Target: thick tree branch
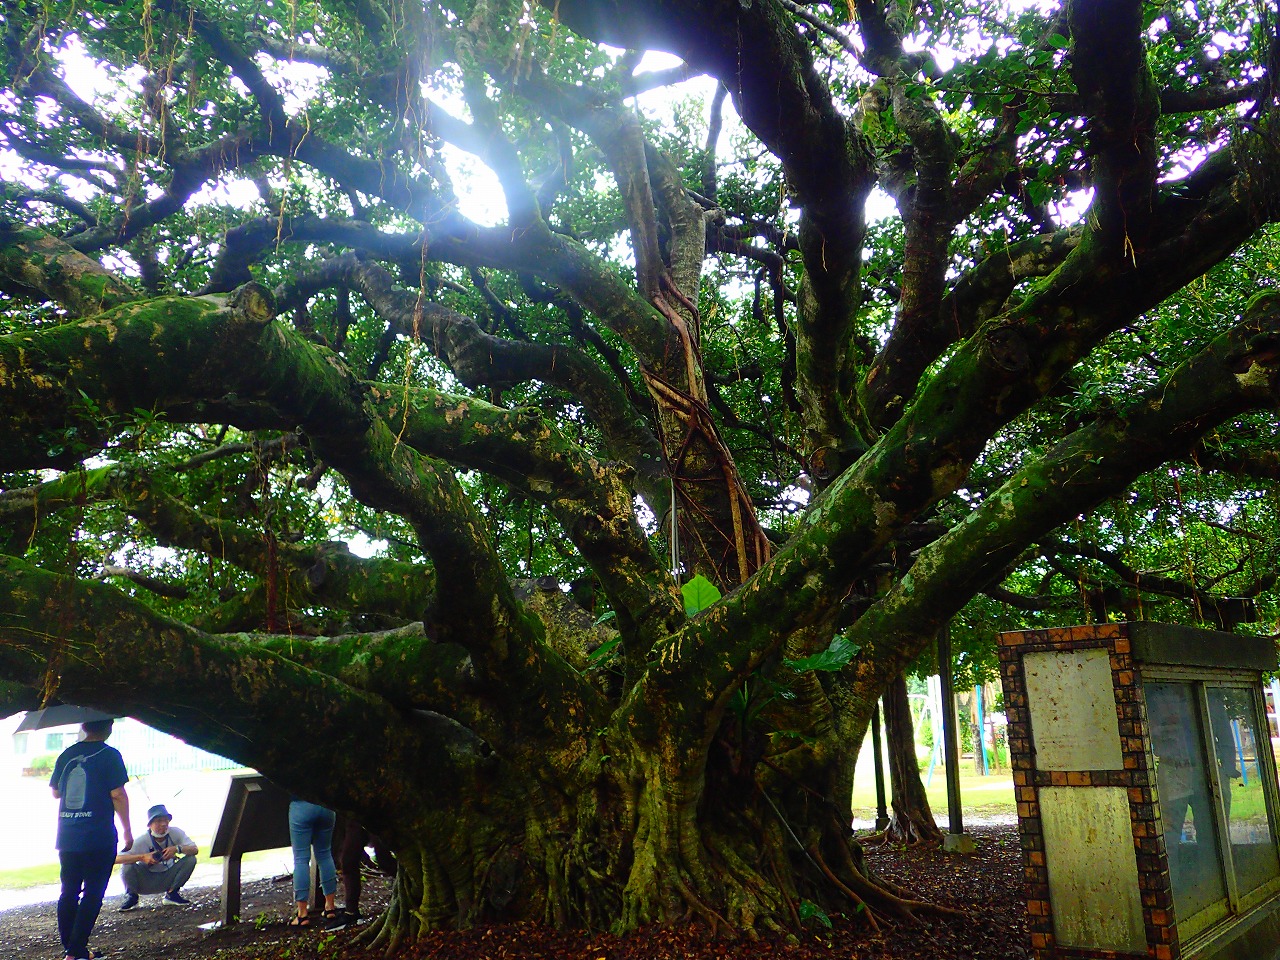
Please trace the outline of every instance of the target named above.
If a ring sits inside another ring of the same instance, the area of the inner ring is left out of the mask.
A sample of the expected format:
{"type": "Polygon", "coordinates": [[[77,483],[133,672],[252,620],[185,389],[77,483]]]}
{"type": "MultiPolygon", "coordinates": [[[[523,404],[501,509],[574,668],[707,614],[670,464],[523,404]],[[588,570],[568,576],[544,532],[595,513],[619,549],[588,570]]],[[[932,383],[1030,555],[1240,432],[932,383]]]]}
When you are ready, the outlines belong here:
{"type": "MultiPolygon", "coordinates": [[[[1213,623],[1217,629],[1232,630],[1241,621],[1248,605],[1245,601],[1258,596],[1275,584],[1280,575],[1272,570],[1254,579],[1250,585],[1233,587],[1231,596],[1224,596],[1213,589],[1221,578],[1206,578],[1201,581],[1179,579],[1139,570],[1126,563],[1121,555],[1093,544],[1047,539],[1041,542],[1045,555],[1075,583],[1090,586],[1106,595],[1118,592],[1117,585],[1128,588],[1134,596],[1124,601],[1124,614],[1129,617],[1136,616],[1142,601],[1139,597],[1166,597],[1185,601],[1193,617],[1213,623]],[[1104,565],[1114,576],[1111,580],[1096,576],[1085,565],[1065,562],[1066,555],[1104,565]]],[[[1243,565],[1238,565],[1239,569],[1227,571],[1227,575],[1240,573],[1243,565]]]]}
{"type": "Polygon", "coordinates": [[[61,306],[72,316],[92,316],[138,298],[137,294],[97,262],[40,230],[20,227],[0,217],[0,288],[9,293],[53,301],[61,306]]]}
{"type": "Polygon", "coordinates": [[[62,699],[134,716],[159,729],[174,731],[212,751],[254,767],[271,769],[274,781],[342,809],[368,805],[361,779],[378,778],[384,802],[368,806],[371,826],[381,820],[394,832],[402,814],[394,798],[410,785],[447,807],[457,802],[462,770],[445,745],[426,736],[394,704],[236,637],[214,637],[162,617],[106,586],[74,582],[8,558],[0,558],[0,667],[9,678],[33,688],[49,686],[62,699]],[[291,744],[319,738],[336,742],[352,729],[394,730],[398,731],[375,751],[342,751],[322,777],[316,777],[312,759],[291,744]],[[176,676],[188,677],[182,697],[160,702],[155,694],[176,676]]]}
{"type": "Polygon", "coordinates": [[[1071,70],[1088,118],[1088,137],[1095,191],[1090,220],[1099,227],[1100,239],[1110,247],[1113,256],[1131,256],[1134,249],[1144,248],[1148,237],[1147,214],[1152,206],[1158,165],[1154,134],[1160,105],[1142,42],[1142,3],[1138,0],[1081,0],[1067,8],[1072,38],[1071,70]]]}
{"type": "Polygon", "coordinates": [[[196,510],[173,495],[161,479],[144,470],[117,464],[69,473],[34,488],[0,491],[0,519],[47,515],[52,512],[88,504],[111,504],[138,520],[161,545],[190,550],[226,561],[263,579],[279,577],[279,591],[296,608],[317,606],[359,614],[381,614],[411,619],[422,616],[435,602],[435,574],[427,567],[385,559],[364,559],[351,554],[345,543],[298,544],[276,541],[269,546],[266,531],[196,510]]]}
{"type": "Polygon", "coordinates": [[[102,568],[96,580],[123,579],[157,596],[179,600],[188,599],[191,595],[190,588],[180,583],[174,583],[122,566],[109,565],[102,568]]]}
{"type": "Polygon", "coordinates": [[[982,323],[1006,309],[1010,296],[1018,285],[1028,279],[1051,275],[1079,243],[1080,232],[1062,230],[1052,235],[1031,237],[996,252],[960,276],[931,317],[918,316],[911,326],[896,325],[868,371],[865,379],[868,409],[887,410],[901,407],[914,393],[920,376],[949,346],[970,336],[982,323]]]}
{"type": "Polygon", "coordinates": [[[889,672],[914,658],[919,650],[901,644],[930,626],[940,627],[979,589],[1000,573],[1027,543],[1116,494],[1144,472],[1187,449],[1216,424],[1245,410],[1280,403],[1280,298],[1273,298],[1207,347],[1126,412],[1083,428],[1013,475],[964,522],[921,551],[907,579],[897,585],[851,628],[850,637],[865,646],[858,668],[889,672]]]}
{"type": "Polygon", "coordinates": [[[1197,446],[1193,452],[1194,461],[1202,468],[1221,472],[1237,477],[1246,478],[1260,482],[1280,480],[1280,451],[1270,450],[1231,449],[1223,447],[1220,442],[1206,442],[1197,446]]]}
{"type": "Polygon", "coordinates": [[[643,485],[640,492],[656,504],[662,499],[654,484],[660,476],[661,448],[617,383],[584,353],[569,347],[508,340],[485,332],[474,320],[427,299],[421,293],[395,288],[390,275],[378,265],[347,254],[327,262],[318,270],[281,291],[282,303],[292,304],[322,288],[341,284],[359,293],[398,334],[427,344],[467,386],[505,386],[535,379],[561,387],[581,401],[594,421],[601,427],[611,455],[636,465],[643,485]]]}

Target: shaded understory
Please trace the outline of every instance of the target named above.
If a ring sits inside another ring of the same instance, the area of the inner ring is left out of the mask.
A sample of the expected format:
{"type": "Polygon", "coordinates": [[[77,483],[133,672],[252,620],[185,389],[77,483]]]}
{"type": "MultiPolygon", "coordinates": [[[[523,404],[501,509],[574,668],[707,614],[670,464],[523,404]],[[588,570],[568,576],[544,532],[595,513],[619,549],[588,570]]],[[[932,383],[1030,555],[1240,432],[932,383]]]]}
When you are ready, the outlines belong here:
{"type": "MultiPolygon", "coordinates": [[[[878,935],[869,934],[863,925],[835,918],[830,929],[815,919],[810,932],[799,944],[706,942],[695,931],[652,929],[627,937],[559,933],[533,924],[493,926],[470,931],[435,934],[397,954],[397,960],[555,960],[701,960],[770,957],[804,960],[838,957],[853,960],[957,960],[1025,960],[1031,955],[1026,947],[1021,864],[1016,828],[1012,826],[974,827],[978,856],[962,859],[926,849],[879,846],[868,849],[868,860],[877,871],[927,900],[969,911],[969,919],[935,919],[912,925],[885,924],[878,935]]],[[[292,934],[283,925],[292,891],[284,877],[245,885],[245,923],[226,931],[207,933],[196,926],[217,916],[216,889],[191,891],[197,906],[190,911],[147,907],[125,915],[115,914],[115,902],[107,901],[94,945],[129,960],[326,960],[373,960],[382,954],[369,954],[354,945],[354,932],[292,934]]],[[[0,913],[0,960],[57,953],[52,903],[0,913]]],[[[386,882],[370,877],[361,906],[377,910],[386,900],[386,882]]]]}

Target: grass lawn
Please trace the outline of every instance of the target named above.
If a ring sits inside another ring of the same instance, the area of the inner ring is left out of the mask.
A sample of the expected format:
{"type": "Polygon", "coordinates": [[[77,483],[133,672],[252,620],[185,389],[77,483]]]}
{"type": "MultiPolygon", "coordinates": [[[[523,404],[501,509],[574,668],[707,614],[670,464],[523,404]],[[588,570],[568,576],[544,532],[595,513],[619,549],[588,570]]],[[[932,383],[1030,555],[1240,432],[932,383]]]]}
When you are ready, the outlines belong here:
{"type": "MultiPolygon", "coordinates": [[[[50,863],[9,870],[0,870],[0,889],[18,889],[59,883],[59,865],[56,861],[50,863]]],[[[242,858],[242,864],[274,858],[280,859],[280,851],[259,851],[245,854],[242,858]]],[[[210,860],[202,856],[201,864],[215,864],[220,872],[223,862],[223,857],[210,860]]],[[[204,851],[208,849],[210,841],[192,838],[204,851]]]]}
{"type": "Polygon", "coordinates": [[[0,889],[14,889],[59,883],[59,865],[54,863],[9,870],[0,870],[0,889]]]}
{"type": "MultiPolygon", "coordinates": [[[[1012,816],[1017,812],[1011,774],[1007,769],[985,777],[975,774],[972,761],[962,761],[960,780],[961,809],[963,814],[985,816],[1005,815],[1012,816]]],[[[869,755],[865,763],[859,762],[856,775],[852,800],[853,814],[856,819],[875,819],[876,803],[873,769],[869,755]]],[[[940,767],[935,770],[926,790],[935,819],[945,825],[947,814],[946,784],[945,771],[940,767]]],[[[889,800],[888,772],[886,768],[886,804],[889,800]]],[[[923,780],[928,767],[921,774],[923,780]]]]}

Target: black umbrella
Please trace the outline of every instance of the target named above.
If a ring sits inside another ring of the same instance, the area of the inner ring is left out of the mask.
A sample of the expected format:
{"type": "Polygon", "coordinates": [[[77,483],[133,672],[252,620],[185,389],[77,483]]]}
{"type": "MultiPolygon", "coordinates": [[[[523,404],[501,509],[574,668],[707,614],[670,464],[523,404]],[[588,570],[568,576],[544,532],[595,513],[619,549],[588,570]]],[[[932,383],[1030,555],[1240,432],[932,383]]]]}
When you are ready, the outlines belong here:
{"type": "Polygon", "coordinates": [[[55,704],[39,710],[29,711],[14,732],[20,732],[59,726],[112,719],[116,719],[116,715],[89,708],[71,704],[55,704]]]}

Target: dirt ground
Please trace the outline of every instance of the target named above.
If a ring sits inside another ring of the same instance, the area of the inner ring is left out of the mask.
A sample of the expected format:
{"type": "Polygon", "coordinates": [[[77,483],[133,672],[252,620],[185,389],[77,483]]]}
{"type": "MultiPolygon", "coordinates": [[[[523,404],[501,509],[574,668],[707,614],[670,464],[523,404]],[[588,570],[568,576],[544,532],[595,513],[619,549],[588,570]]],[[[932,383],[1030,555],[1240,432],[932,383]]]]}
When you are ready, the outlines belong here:
{"type": "MultiPolygon", "coordinates": [[[[103,951],[104,957],[125,960],[204,960],[252,945],[293,945],[300,935],[284,925],[293,912],[291,875],[243,883],[242,887],[241,923],[223,929],[207,931],[200,926],[220,919],[220,887],[184,888],[183,892],[194,904],[188,907],[165,904],[160,896],[144,896],[136,909],[126,913],[117,912],[122,896],[107,897],[90,942],[91,949],[103,951]]],[[[51,902],[0,912],[0,960],[63,960],[56,928],[55,903],[51,902]]],[[[390,892],[390,882],[378,873],[364,877],[360,908],[366,919],[384,909],[390,892]]],[[[318,927],[302,936],[318,936],[321,931],[318,927]]]]}
{"type": "MultiPolygon", "coordinates": [[[[628,937],[561,933],[533,924],[494,925],[470,931],[442,932],[401,951],[396,960],[679,960],[749,960],[774,957],[801,960],[1028,960],[1021,859],[1015,826],[974,827],[977,856],[957,857],[934,851],[883,845],[867,849],[873,868],[925,900],[966,911],[962,918],[926,918],[914,923],[884,924],[877,934],[856,919],[833,917],[830,928],[816,919],[799,943],[714,941],[695,930],[650,929],[628,937]]],[[[187,908],[160,905],[158,897],[145,898],[137,911],[117,913],[118,897],[106,901],[91,946],[124,960],[374,960],[359,944],[359,926],[333,935],[314,929],[299,933],[283,926],[292,906],[288,876],[244,884],[242,924],[209,932],[198,925],[218,919],[218,888],[186,890],[195,905],[187,908]]],[[[0,913],[0,960],[61,959],[52,902],[0,913]]],[[[385,905],[390,889],[385,877],[368,876],[361,904],[363,913],[375,913],[385,905]]]]}

